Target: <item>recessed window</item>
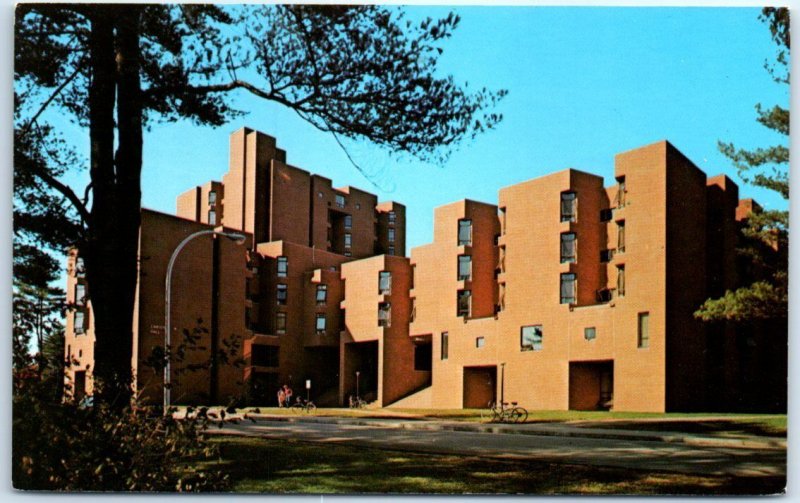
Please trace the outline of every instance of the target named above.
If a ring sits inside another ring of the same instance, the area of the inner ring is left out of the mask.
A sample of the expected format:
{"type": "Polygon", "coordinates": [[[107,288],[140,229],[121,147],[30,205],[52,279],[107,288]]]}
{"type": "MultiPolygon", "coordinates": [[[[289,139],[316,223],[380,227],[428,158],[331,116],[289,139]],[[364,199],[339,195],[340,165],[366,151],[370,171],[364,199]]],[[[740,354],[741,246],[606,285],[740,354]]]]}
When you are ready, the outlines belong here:
{"type": "Polygon", "coordinates": [[[415,344],[414,349],[414,371],[432,371],[432,341],[420,344],[415,344]]]}
{"type": "Polygon", "coordinates": [[[561,263],[571,263],[576,261],[576,233],[562,233],[560,243],[561,263]]]}
{"type": "Polygon", "coordinates": [[[253,311],[251,307],[247,306],[245,306],[244,318],[245,326],[248,330],[252,330],[253,325],[252,320],[253,311]]]}
{"type": "Polygon", "coordinates": [[[584,336],[585,340],[590,341],[594,340],[596,337],[596,328],[594,327],[586,327],[584,330],[584,336]]]}
{"type": "Polygon", "coordinates": [[[460,219],[458,222],[458,246],[468,245],[472,245],[472,221],[469,219],[460,219]]]}
{"type": "Polygon", "coordinates": [[[337,194],[335,197],[335,202],[336,206],[340,208],[344,208],[346,205],[346,200],[344,196],[342,195],[337,194]]]}
{"type": "Polygon", "coordinates": [[[216,215],[216,211],[214,210],[209,210],[208,213],[208,224],[211,225],[216,225],[217,221],[216,215]]]}
{"type": "Polygon", "coordinates": [[[349,257],[353,256],[352,255],[352,252],[348,250],[344,252],[344,256],[349,257]]]}
{"type": "Polygon", "coordinates": [[[358,201],[355,205],[355,207],[358,211],[361,207],[360,202],[359,204],[358,201]]]}
{"type": "Polygon", "coordinates": [[[350,248],[352,244],[352,235],[349,233],[345,233],[344,236],[344,244],[345,248],[350,248]]]}
{"type": "Polygon", "coordinates": [[[447,360],[449,356],[449,332],[442,332],[440,337],[441,347],[441,360],[447,360]]]}
{"type": "Polygon", "coordinates": [[[471,309],[471,290],[459,290],[457,293],[457,316],[464,317],[469,317],[471,309]]]}
{"type": "Polygon", "coordinates": [[[560,289],[560,304],[572,304],[576,303],[576,275],[573,273],[565,273],[561,274],[560,289]]]}
{"type": "Polygon", "coordinates": [[[506,285],[505,283],[499,283],[498,288],[498,297],[497,312],[501,312],[505,309],[505,305],[506,285]]]}
{"type": "Polygon", "coordinates": [[[541,351],[543,344],[543,334],[541,325],[536,325],[532,326],[525,326],[521,327],[521,338],[520,342],[522,351],[541,351]]]}
{"type": "Polygon", "coordinates": [[[86,297],[86,288],[84,284],[79,283],[75,285],[75,297],[74,302],[78,305],[85,305],[86,297]]]}
{"type": "Polygon", "coordinates": [[[626,293],[625,274],[625,266],[620,264],[617,268],[617,289],[616,289],[618,297],[624,297],[626,293]]]}
{"type": "Polygon", "coordinates": [[[288,258],[284,256],[278,256],[277,259],[277,277],[287,277],[288,273],[288,258]]]}
{"type": "Polygon", "coordinates": [[[389,229],[388,230],[388,241],[390,242],[394,242],[395,240],[395,229],[391,228],[389,229]]]}
{"type": "Polygon", "coordinates": [[[395,250],[396,252],[395,246],[390,244],[388,247],[388,253],[386,254],[393,256],[395,255],[395,250]]]}
{"type": "Polygon", "coordinates": [[[277,303],[280,305],[286,305],[287,302],[288,288],[286,284],[277,284],[277,303]]]}
{"type": "Polygon", "coordinates": [[[414,322],[416,317],[416,299],[412,297],[410,300],[411,301],[410,318],[410,322],[414,322]]]}
{"type": "Polygon", "coordinates": [[[649,348],[649,312],[638,313],[638,348],[649,348]]]}
{"type": "Polygon", "coordinates": [[[618,184],[618,189],[616,199],[617,207],[622,207],[626,205],[626,192],[627,194],[625,178],[623,175],[622,177],[617,178],[618,184]]]}
{"type": "Polygon", "coordinates": [[[287,318],[287,312],[277,312],[276,317],[275,330],[276,334],[286,334],[287,318]]]}
{"type": "Polygon", "coordinates": [[[350,215],[345,215],[344,220],[344,227],[347,231],[348,230],[352,229],[352,216],[350,215]]]}
{"type": "Polygon", "coordinates": [[[208,202],[209,206],[213,206],[216,205],[217,199],[217,193],[214,191],[210,191],[208,194],[208,202]]]}
{"type": "Polygon", "coordinates": [[[388,223],[391,224],[395,224],[396,222],[396,214],[394,211],[390,211],[389,213],[388,211],[388,223]]]}
{"type": "Polygon", "coordinates": [[[379,276],[379,294],[383,295],[387,295],[391,294],[392,281],[392,277],[391,272],[387,271],[380,271],[379,276]]]}
{"type": "Polygon", "coordinates": [[[316,314],[316,331],[319,335],[320,333],[324,334],[326,330],[326,318],[325,314],[321,313],[317,313],[319,314],[316,314]]]}
{"type": "Polygon", "coordinates": [[[606,263],[610,262],[613,258],[614,254],[614,250],[608,249],[604,250],[600,250],[600,262],[602,263],[606,263]]]}
{"type": "Polygon", "coordinates": [[[327,285],[323,284],[318,284],[316,290],[316,302],[318,305],[322,305],[326,304],[327,298],[327,285]]]}
{"type": "Polygon", "coordinates": [[[274,367],[279,367],[279,347],[275,346],[259,345],[253,345],[251,349],[251,363],[253,366],[274,367]]]}
{"type": "Polygon", "coordinates": [[[458,255],[458,280],[471,280],[471,255],[458,255]]]}
{"type": "Polygon", "coordinates": [[[485,338],[482,336],[480,336],[476,338],[476,348],[480,348],[484,347],[485,343],[485,338]]]}
{"type": "Polygon", "coordinates": [[[378,304],[378,326],[383,327],[391,327],[391,304],[388,302],[383,302],[378,304]]]}
{"type": "Polygon", "coordinates": [[[561,192],[561,222],[573,222],[577,221],[577,196],[575,192],[561,192]]]}
{"type": "Polygon", "coordinates": [[[75,267],[75,273],[76,277],[81,278],[85,277],[85,266],[84,261],[82,257],[78,257],[76,258],[75,267]]]}
{"type": "Polygon", "coordinates": [[[613,209],[609,208],[610,209],[601,209],[600,212],[600,221],[603,222],[608,222],[612,220],[613,216],[613,209]]]}
{"type": "Polygon", "coordinates": [[[617,222],[618,237],[617,244],[617,252],[621,253],[625,253],[625,222],[626,221],[622,220],[617,222]]]}
{"type": "Polygon", "coordinates": [[[74,319],[74,331],[76,335],[85,334],[86,330],[85,321],[85,313],[82,311],[75,311],[73,321],[74,319]]]}
{"type": "Polygon", "coordinates": [[[498,208],[498,215],[500,226],[500,233],[501,235],[505,235],[507,230],[506,223],[506,218],[507,212],[505,207],[502,207],[498,208]]]}

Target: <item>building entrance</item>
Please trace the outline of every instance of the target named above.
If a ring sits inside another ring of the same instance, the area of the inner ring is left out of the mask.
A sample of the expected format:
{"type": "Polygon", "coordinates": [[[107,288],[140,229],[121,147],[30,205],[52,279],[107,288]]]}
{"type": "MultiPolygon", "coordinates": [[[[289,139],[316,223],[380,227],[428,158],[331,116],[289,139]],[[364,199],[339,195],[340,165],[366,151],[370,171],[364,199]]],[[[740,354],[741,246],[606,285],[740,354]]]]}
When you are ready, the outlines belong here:
{"type": "Polygon", "coordinates": [[[378,397],[378,340],[358,343],[346,343],[345,348],[345,373],[343,377],[344,387],[344,403],[347,404],[349,396],[358,396],[368,402],[376,401],[378,397]]]}
{"type": "Polygon", "coordinates": [[[613,406],[613,361],[597,361],[593,362],[570,362],[569,369],[569,410],[610,410],[613,406]]]}
{"type": "Polygon", "coordinates": [[[464,367],[463,372],[463,408],[484,408],[488,407],[490,403],[497,400],[497,366],[482,366],[480,367],[464,367]]]}

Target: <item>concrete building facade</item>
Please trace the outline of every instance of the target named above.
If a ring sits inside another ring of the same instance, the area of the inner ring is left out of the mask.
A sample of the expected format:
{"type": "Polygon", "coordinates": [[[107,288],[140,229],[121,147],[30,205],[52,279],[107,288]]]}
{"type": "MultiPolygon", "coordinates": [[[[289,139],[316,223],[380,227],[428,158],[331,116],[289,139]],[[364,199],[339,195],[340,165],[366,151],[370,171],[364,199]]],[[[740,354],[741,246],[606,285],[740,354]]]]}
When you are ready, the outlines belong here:
{"type": "MultiPolygon", "coordinates": [[[[345,404],[356,394],[385,407],[479,408],[502,398],[532,409],[605,409],[660,412],[675,410],[739,410],[749,405],[772,410],[785,407],[786,327],[773,326],[771,338],[757,328],[743,335],[731,325],[702,324],[692,315],[704,300],[741,284],[735,251],[741,222],[759,206],[751,200],[738,201],[738,187],[726,176],[708,177],[668,142],[661,142],[617,155],[613,184],[604,187],[603,177],[570,169],[501,189],[497,205],[465,200],[435,209],[433,242],[405,252],[405,206],[351,187],[333,188],[331,180],[288,165],[274,138],[244,127],[230,136],[230,169],[220,182],[212,181],[184,192],[177,198],[177,217],[143,211],[140,245],[141,262],[134,329],[134,369],[138,388],[145,400],[161,400],[160,374],[151,361],[163,349],[164,277],[170,254],[181,240],[200,229],[238,230],[248,236],[244,246],[214,235],[194,240],[177,260],[173,280],[173,401],[177,403],[274,403],[277,387],[289,383],[301,395],[308,380],[317,405],[345,404]]],[[[80,363],[70,370],[78,393],[91,393],[92,339],[91,310],[76,253],[70,254],[68,288],[76,307],[67,321],[66,351],[80,363]]]]}

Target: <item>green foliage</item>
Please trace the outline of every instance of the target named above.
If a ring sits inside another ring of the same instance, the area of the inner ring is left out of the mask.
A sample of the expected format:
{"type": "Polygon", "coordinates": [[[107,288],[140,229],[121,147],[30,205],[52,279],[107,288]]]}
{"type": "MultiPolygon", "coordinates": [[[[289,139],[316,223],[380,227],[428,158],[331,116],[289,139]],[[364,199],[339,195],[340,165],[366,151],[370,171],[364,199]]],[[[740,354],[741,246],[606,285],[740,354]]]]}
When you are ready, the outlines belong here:
{"type": "MultiPolygon", "coordinates": [[[[752,283],[732,291],[727,291],[723,297],[706,301],[694,315],[706,321],[719,321],[726,320],[740,322],[773,319],[785,319],[788,315],[788,234],[789,216],[788,211],[772,210],[752,213],[746,220],[742,229],[742,241],[738,252],[747,264],[740,272],[744,280],[752,283]]],[[[719,150],[733,162],[743,180],[753,185],[775,191],[785,199],[789,198],[789,148],[787,143],[752,149],[737,148],[733,143],[719,142],[719,150]]],[[[774,65],[764,64],[776,82],[789,85],[788,53],[790,49],[789,9],[768,7],[763,9],[760,19],[768,24],[773,39],[779,47],[774,65]]],[[[756,108],[758,122],[770,129],[785,136],[789,136],[790,111],[778,105],[765,109],[757,103],[756,108]]]]}
{"type": "Polygon", "coordinates": [[[176,420],[134,407],[127,407],[121,411],[102,404],[86,408],[54,400],[36,380],[17,372],[14,382],[12,468],[13,484],[16,489],[72,491],[167,491],[192,492],[225,490],[228,486],[227,477],[215,471],[204,471],[193,468],[197,463],[216,459],[216,450],[203,440],[202,433],[208,427],[205,420],[176,420]]]}

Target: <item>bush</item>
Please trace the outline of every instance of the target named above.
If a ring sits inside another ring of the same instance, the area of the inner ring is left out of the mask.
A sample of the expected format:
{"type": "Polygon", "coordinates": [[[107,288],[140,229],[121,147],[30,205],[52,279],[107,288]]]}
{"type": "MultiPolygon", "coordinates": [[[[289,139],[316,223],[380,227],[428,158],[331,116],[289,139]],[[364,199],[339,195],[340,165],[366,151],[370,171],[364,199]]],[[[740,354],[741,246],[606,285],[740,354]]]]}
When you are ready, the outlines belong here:
{"type": "Polygon", "coordinates": [[[26,374],[16,373],[13,406],[13,486],[25,490],[83,491],[222,491],[228,488],[227,476],[196,469],[197,464],[217,457],[217,453],[203,440],[202,433],[207,426],[205,420],[176,420],[159,414],[159,409],[143,409],[132,406],[119,411],[102,404],[86,408],[70,403],[61,403],[51,400],[52,394],[37,380],[26,374]]]}

